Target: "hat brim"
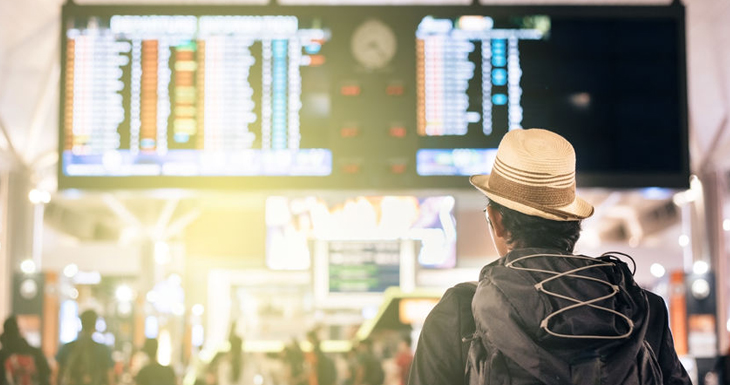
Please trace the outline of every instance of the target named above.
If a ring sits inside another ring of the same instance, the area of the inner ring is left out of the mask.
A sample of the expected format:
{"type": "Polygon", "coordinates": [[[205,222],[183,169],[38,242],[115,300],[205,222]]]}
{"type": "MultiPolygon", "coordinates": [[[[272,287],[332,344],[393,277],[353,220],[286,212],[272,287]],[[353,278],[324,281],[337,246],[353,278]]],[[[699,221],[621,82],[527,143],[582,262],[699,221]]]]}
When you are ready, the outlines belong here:
{"type": "Polygon", "coordinates": [[[557,221],[572,221],[581,220],[589,217],[593,214],[594,210],[592,205],[576,195],[575,200],[566,206],[558,207],[541,207],[536,204],[531,204],[528,202],[519,202],[511,198],[492,190],[488,187],[490,175],[473,175],[469,180],[472,185],[484,194],[491,200],[501,205],[524,214],[557,221]]]}

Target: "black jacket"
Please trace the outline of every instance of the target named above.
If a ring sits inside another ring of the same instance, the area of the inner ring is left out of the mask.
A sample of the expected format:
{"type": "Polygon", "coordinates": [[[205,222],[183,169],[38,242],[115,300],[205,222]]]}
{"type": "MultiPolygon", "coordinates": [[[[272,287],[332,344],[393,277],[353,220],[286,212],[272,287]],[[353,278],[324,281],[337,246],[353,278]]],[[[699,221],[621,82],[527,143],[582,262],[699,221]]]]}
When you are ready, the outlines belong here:
{"type": "MultiPolygon", "coordinates": [[[[475,285],[460,284],[448,290],[427,318],[422,329],[411,371],[409,385],[439,384],[464,384],[470,341],[467,337],[475,328],[475,318],[481,323],[490,325],[498,335],[496,339],[506,341],[521,357],[519,364],[531,368],[533,374],[551,376],[561,372],[553,364],[568,360],[581,350],[615,349],[622,346],[617,342],[610,342],[606,347],[596,345],[586,349],[586,340],[560,339],[554,340],[540,329],[539,323],[555,309],[550,303],[553,299],[537,298],[534,284],[549,276],[542,273],[519,271],[505,268],[506,264],[520,257],[537,253],[556,254],[556,250],[536,249],[524,249],[515,251],[484,267],[480,275],[479,291],[474,295],[475,285]],[[496,301],[495,292],[501,299],[496,301]],[[544,349],[535,349],[539,345],[544,349]]],[[[626,346],[645,340],[655,354],[663,377],[664,384],[691,384],[689,377],[677,358],[667,320],[667,309],[661,297],[635,287],[634,292],[640,294],[619,296],[602,303],[627,315],[635,323],[636,331],[632,337],[645,330],[643,338],[629,338],[626,346]]],[[[626,331],[626,323],[587,308],[566,313],[551,320],[551,330],[567,334],[606,333],[621,333],[626,331]]],[[[585,293],[595,290],[594,283],[572,282],[568,277],[552,282],[560,287],[548,287],[552,291],[572,292],[571,297],[583,299],[585,293]]],[[[573,268],[582,264],[579,260],[547,257],[530,260],[534,267],[544,268],[549,264],[551,271],[565,271],[566,266],[573,268]]],[[[612,279],[613,272],[602,268],[586,270],[580,273],[612,279]]],[[[629,282],[620,284],[635,285],[629,276],[629,282]]],[[[519,372],[509,368],[510,374],[519,372]]]]}

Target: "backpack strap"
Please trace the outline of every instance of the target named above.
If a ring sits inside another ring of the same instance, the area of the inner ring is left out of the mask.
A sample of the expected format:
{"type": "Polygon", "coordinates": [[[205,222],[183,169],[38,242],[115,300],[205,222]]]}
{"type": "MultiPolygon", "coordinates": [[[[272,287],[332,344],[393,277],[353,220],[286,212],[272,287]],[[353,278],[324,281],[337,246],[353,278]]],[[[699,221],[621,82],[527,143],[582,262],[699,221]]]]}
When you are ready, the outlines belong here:
{"type": "Polygon", "coordinates": [[[459,299],[459,334],[462,338],[462,355],[461,357],[465,367],[471,340],[473,339],[476,331],[475,323],[471,305],[478,283],[479,282],[473,281],[459,283],[454,286],[454,291],[459,299]]]}

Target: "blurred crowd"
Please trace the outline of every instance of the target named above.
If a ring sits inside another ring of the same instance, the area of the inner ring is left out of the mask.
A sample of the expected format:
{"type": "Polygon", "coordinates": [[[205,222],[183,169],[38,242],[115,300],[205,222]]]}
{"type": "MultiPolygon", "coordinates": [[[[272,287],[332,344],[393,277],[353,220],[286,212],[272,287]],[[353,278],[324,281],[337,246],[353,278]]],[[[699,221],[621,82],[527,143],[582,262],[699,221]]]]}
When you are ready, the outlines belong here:
{"type": "Polygon", "coordinates": [[[235,333],[235,324],[229,333],[228,344],[207,361],[197,356],[188,367],[163,365],[158,359],[158,339],[146,339],[143,346],[137,348],[126,362],[113,358],[112,348],[93,339],[98,315],[91,309],[80,314],[81,327],[76,340],[61,346],[55,357],[46,357],[38,347],[31,346],[23,336],[14,315],[4,322],[0,343],[0,385],[233,385],[406,385],[413,356],[411,339],[408,333],[376,341],[368,339],[355,342],[350,350],[336,353],[323,351],[318,329],[309,330],[304,341],[293,339],[279,352],[259,353],[245,352],[243,338],[235,333]]]}

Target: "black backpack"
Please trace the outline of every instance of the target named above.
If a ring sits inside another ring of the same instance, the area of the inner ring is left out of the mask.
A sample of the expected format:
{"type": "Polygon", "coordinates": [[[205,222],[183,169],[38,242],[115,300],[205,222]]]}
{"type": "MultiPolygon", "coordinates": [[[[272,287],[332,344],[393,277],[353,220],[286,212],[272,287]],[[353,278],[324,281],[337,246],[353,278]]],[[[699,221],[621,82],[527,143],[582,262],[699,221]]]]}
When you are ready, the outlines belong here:
{"type": "MultiPolygon", "coordinates": [[[[626,361],[627,353],[620,349],[609,356],[590,356],[570,362],[570,375],[566,378],[555,378],[546,385],[586,384],[662,385],[662,375],[657,358],[648,342],[644,340],[637,353],[633,362],[626,361]],[[612,372],[613,368],[630,366],[630,371],[623,371],[619,374],[612,372]]],[[[537,378],[537,373],[530,373],[531,368],[525,369],[519,365],[520,357],[511,358],[502,350],[508,346],[500,348],[472,323],[461,329],[466,355],[465,382],[470,385],[529,384],[542,383],[537,378]]],[[[459,294],[465,297],[465,302],[470,304],[477,287],[477,282],[467,282],[457,285],[459,294]]],[[[465,306],[460,310],[463,319],[473,320],[472,308],[465,306]]],[[[623,262],[617,262],[618,268],[622,270],[625,279],[631,276],[629,269],[623,262]]]]}

